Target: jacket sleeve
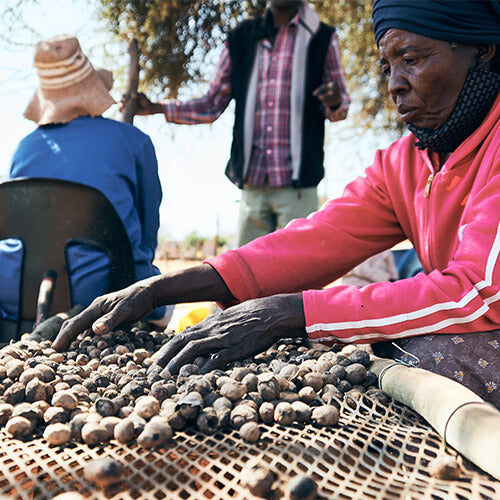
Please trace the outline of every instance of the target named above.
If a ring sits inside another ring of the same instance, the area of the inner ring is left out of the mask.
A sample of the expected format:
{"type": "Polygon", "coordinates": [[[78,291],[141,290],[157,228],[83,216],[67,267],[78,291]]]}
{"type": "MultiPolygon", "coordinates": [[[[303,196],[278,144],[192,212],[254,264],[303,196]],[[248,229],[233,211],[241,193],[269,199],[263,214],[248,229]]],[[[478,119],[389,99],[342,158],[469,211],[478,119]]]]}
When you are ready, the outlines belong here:
{"type": "MultiPolygon", "coordinates": [[[[238,300],[284,292],[302,291],[307,332],[311,340],[363,343],[437,333],[462,333],[497,329],[500,324],[500,267],[498,263],[500,248],[500,173],[500,158],[498,154],[488,167],[490,174],[485,182],[475,183],[464,208],[458,209],[460,227],[458,232],[447,232],[447,227],[436,225],[433,230],[435,252],[449,252],[443,264],[411,278],[392,282],[374,283],[361,288],[350,286],[323,287],[369,256],[391,247],[406,236],[400,224],[407,225],[404,215],[412,210],[408,206],[403,207],[408,198],[403,191],[397,200],[394,192],[397,182],[391,184],[391,197],[387,191],[387,169],[382,168],[384,154],[379,151],[373,166],[366,170],[366,175],[350,184],[341,197],[326,204],[324,208],[308,218],[294,221],[287,228],[255,241],[212,263],[238,300]]],[[[434,217],[439,218],[439,208],[434,217]]]]}
{"type": "MultiPolygon", "coordinates": [[[[359,289],[352,287],[337,287],[320,291],[310,290],[303,293],[307,330],[311,339],[319,341],[337,339],[343,342],[363,343],[430,334],[490,331],[500,326],[500,272],[498,264],[500,248],[500,174],[490,179],[487,185],[471,196],[464,211],[456,244],[446,265],[441,269],[435,269],[427,274],[420,273],[413,277],[391,283],[376,283],[359,289]]],[[[455,238],[454,234],[446,234],[446,228],[441,228],[441,234],[435,234],[437,238],[455,238]]]]}
{"type": "Polygon", "coordinates": [[[238,301],[280,293],[288,293],[311,289],[320,289],[336,280],[370,256],[389,248],[405,238],[386,192],[382,187],[384,183],[383,172],[374,166],[369,176],[359,178],[349,185],[340,198],[330,201],[320,210],[306,218],[294,220],[285,228],[253,241],[237,250],[227,252],[209,261],[221,275],[238,301]]]}

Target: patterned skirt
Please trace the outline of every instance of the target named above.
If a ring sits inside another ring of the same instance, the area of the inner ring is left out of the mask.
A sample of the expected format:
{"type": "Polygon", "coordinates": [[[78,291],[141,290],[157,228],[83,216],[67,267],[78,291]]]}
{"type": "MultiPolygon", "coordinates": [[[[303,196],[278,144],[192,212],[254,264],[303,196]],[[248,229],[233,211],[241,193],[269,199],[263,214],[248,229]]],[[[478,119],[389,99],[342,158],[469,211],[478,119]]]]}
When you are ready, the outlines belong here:
{"type": "Polygon", "coordinates": [[[439,334],[414,337],[398,340],[394,342],[380,342],[372,345],[373,353],[378,356],[406,362],[410,362],[418,358],[418,367],[445,376],[462,384],[474,392],[486,401],[500,409],[500,329],[495,331],[463,334],[439,334]]]}

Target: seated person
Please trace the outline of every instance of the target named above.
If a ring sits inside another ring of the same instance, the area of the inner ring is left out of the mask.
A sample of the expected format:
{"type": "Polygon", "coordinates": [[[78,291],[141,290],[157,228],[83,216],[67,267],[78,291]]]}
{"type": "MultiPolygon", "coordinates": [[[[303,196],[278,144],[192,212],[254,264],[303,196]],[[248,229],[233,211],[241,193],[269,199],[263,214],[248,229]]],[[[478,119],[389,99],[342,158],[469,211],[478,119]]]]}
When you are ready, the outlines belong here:
{"type": "Polygon", "coordinates": [[[74,337],[91,326],[96,334],[106,333],[147,313],[153,305],[214,299],[228,307],[175,337],[160,350],[155,362],[174,373],[200,355],[206,358],[202,373],[263,351],[281,338],[308,337],[311,342],[372,344],[374,352],[398,357],[402,353],[392,343],[419,358],[421,368],[452,378],[500,409],[500,56],[500,11],[497,1],[441,1],[375,0],[373,7],[374,30],[381,58],[381,70],[388,75],[390,93],[401,117],[412,132],[376,154],[373,164],[344,190],[342,196],[325,204],[321,210],[234,250],[230,250],[194,268],[149,279],[124,290],[96,299],[90,307],[66,322],[52,346],[58,350],[66,349],[74,337]],[[404,279],[374,283],[361,287],[345,285],[325,287],[365,260],[407,239],[412,243],[424,271],[404,279]]]}
{"type": "MultiPolygon", "coordinates": [[[[25,117],[35,122],[38,127],[20,142],[13,156],[9,174],[11,179],[21,177],[40,177],[67,180],[87,185],[97,189],[107,197],[124,223],[132,248],[137,281],[161,273],[153,264],[157,243],[159,223],[159,208],[162,196],[155,151],[151,139],[134,126],[100,116],[115,102],[110,94],[113,82],[112,73],[103,69],[95,70],[82,50],[76,37],[63,35],[39,42],[34,49],[34,64],[37,69],[40,83],[25,112],[25,117]]],[[[72,304],[89,305],[93,299],[107,291],[108,259],[104,253],[75,244],[66,249],[72,294],[72,304]]],[[[0,242],[0,272],[3,276],[0,297],[0,308],[3,318],[17,318],[19,267],[22,251],[20,241],[11,238],[0,242]]],[[[160,327],[166,326],[172,314],[173,306],[160,306],[146,320],[160,327]]]]}

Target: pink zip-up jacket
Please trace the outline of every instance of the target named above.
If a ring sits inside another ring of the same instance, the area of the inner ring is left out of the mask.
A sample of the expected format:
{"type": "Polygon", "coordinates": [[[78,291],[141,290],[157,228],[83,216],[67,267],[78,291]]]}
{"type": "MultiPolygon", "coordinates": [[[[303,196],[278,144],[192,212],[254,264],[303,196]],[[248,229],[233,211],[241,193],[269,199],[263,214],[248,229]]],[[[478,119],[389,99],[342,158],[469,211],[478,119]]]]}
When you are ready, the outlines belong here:
{"type": "Polygon", "coordinates": [[[436,157],[425,150],[416,149],[414,135],[403,137],[384,150],[377,151],[373,165],[366,170],[364,175],[348,185],[340,198],[331,201],[306,219],[296,219],[285,228],[258,239],[236,250],[229,251],[208,261],[216,269],[238,301],[281,293],[302,292],[307,333],[312,341],[362,343],[435,333],[460,333],[486,331],[500,328],[500,95],[481,126],[457,148],[440,169],[436,157]],[[409,279],[371,284],[361,288],[350,286],[324,287],[370,256],[391,247],[407,238],[413,243],[425,271],[409,279]]]}

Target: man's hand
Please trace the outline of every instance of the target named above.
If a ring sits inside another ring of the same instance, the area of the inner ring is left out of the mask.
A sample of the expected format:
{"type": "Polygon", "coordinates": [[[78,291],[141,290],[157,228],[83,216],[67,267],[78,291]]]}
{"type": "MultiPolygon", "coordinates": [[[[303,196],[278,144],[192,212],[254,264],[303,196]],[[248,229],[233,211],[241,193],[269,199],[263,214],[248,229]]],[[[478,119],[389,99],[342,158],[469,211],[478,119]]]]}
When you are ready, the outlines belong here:
{"type": "Polygon", "coordinates": [[[161,103],[155,103],[149,100],[149,99],[145,94],[141,93],[135,93],[131,95],[123,95],[120,103],[119,110],[122,111],[127,103],[131,100],[133,100],[135,104],[136,108],[136,115],[141,115],[143,116],[161,113],[163,113],[163,107],[161,103]]]}
{"type": "Polygon", "coordinates": [[[333,110],[337,109],[341,105],[342,101],[341,91],[337,82],[331,82],[324,84],[314,90],[313,95],[317,97],[321,102],[325,108],[330,108],[333,110]]]}
{"type": "Polygon", "coordinates": [[[156,355],[155,363],[168,369],[172,374],[176,374],[183,365],[192,362],[195,358],[200,356],[208,358],[201,370],[204,373],[214,369],[223,367],[232,361],[250,356],[265,350],[281,338],[306,337],[305,322],[301,293],[300,294],[278,295],[265,298],[250,300],[208,317],[200,323],[175,336],[172,340],[160,349],[156,355]]]}
{"type": "Polygon", "coordinates": [[[321,101],[325,111],[325,117],[332,122],[344,120],[347,116],[348,112],[348,105],[342,103],[342,97],[339,85],[335,82],[330,82],[319,87],[312,93],[321,101]]]}
{"type": "Polygon", "coordinates": [[[109,332],[121,324],[130,324],[150,314],[156,306],[153,288],[143,282],[139,282],[122,290],[98,297],[91,303],[89,307],[76,316],[65,321],[52,345],[55,350],[60,351],[67,349],[78,334],[92,327],[94,333],[101,335],[109,332]]]}
{"type": "Polygon", "coordinates": [[[326,117],[329,121],[334,122],[343,120],[347,117],[348,111],[348,107],[347,105],[343,105],[341,106],[335,110],[327,110],[326,115],[326,117]]]}

